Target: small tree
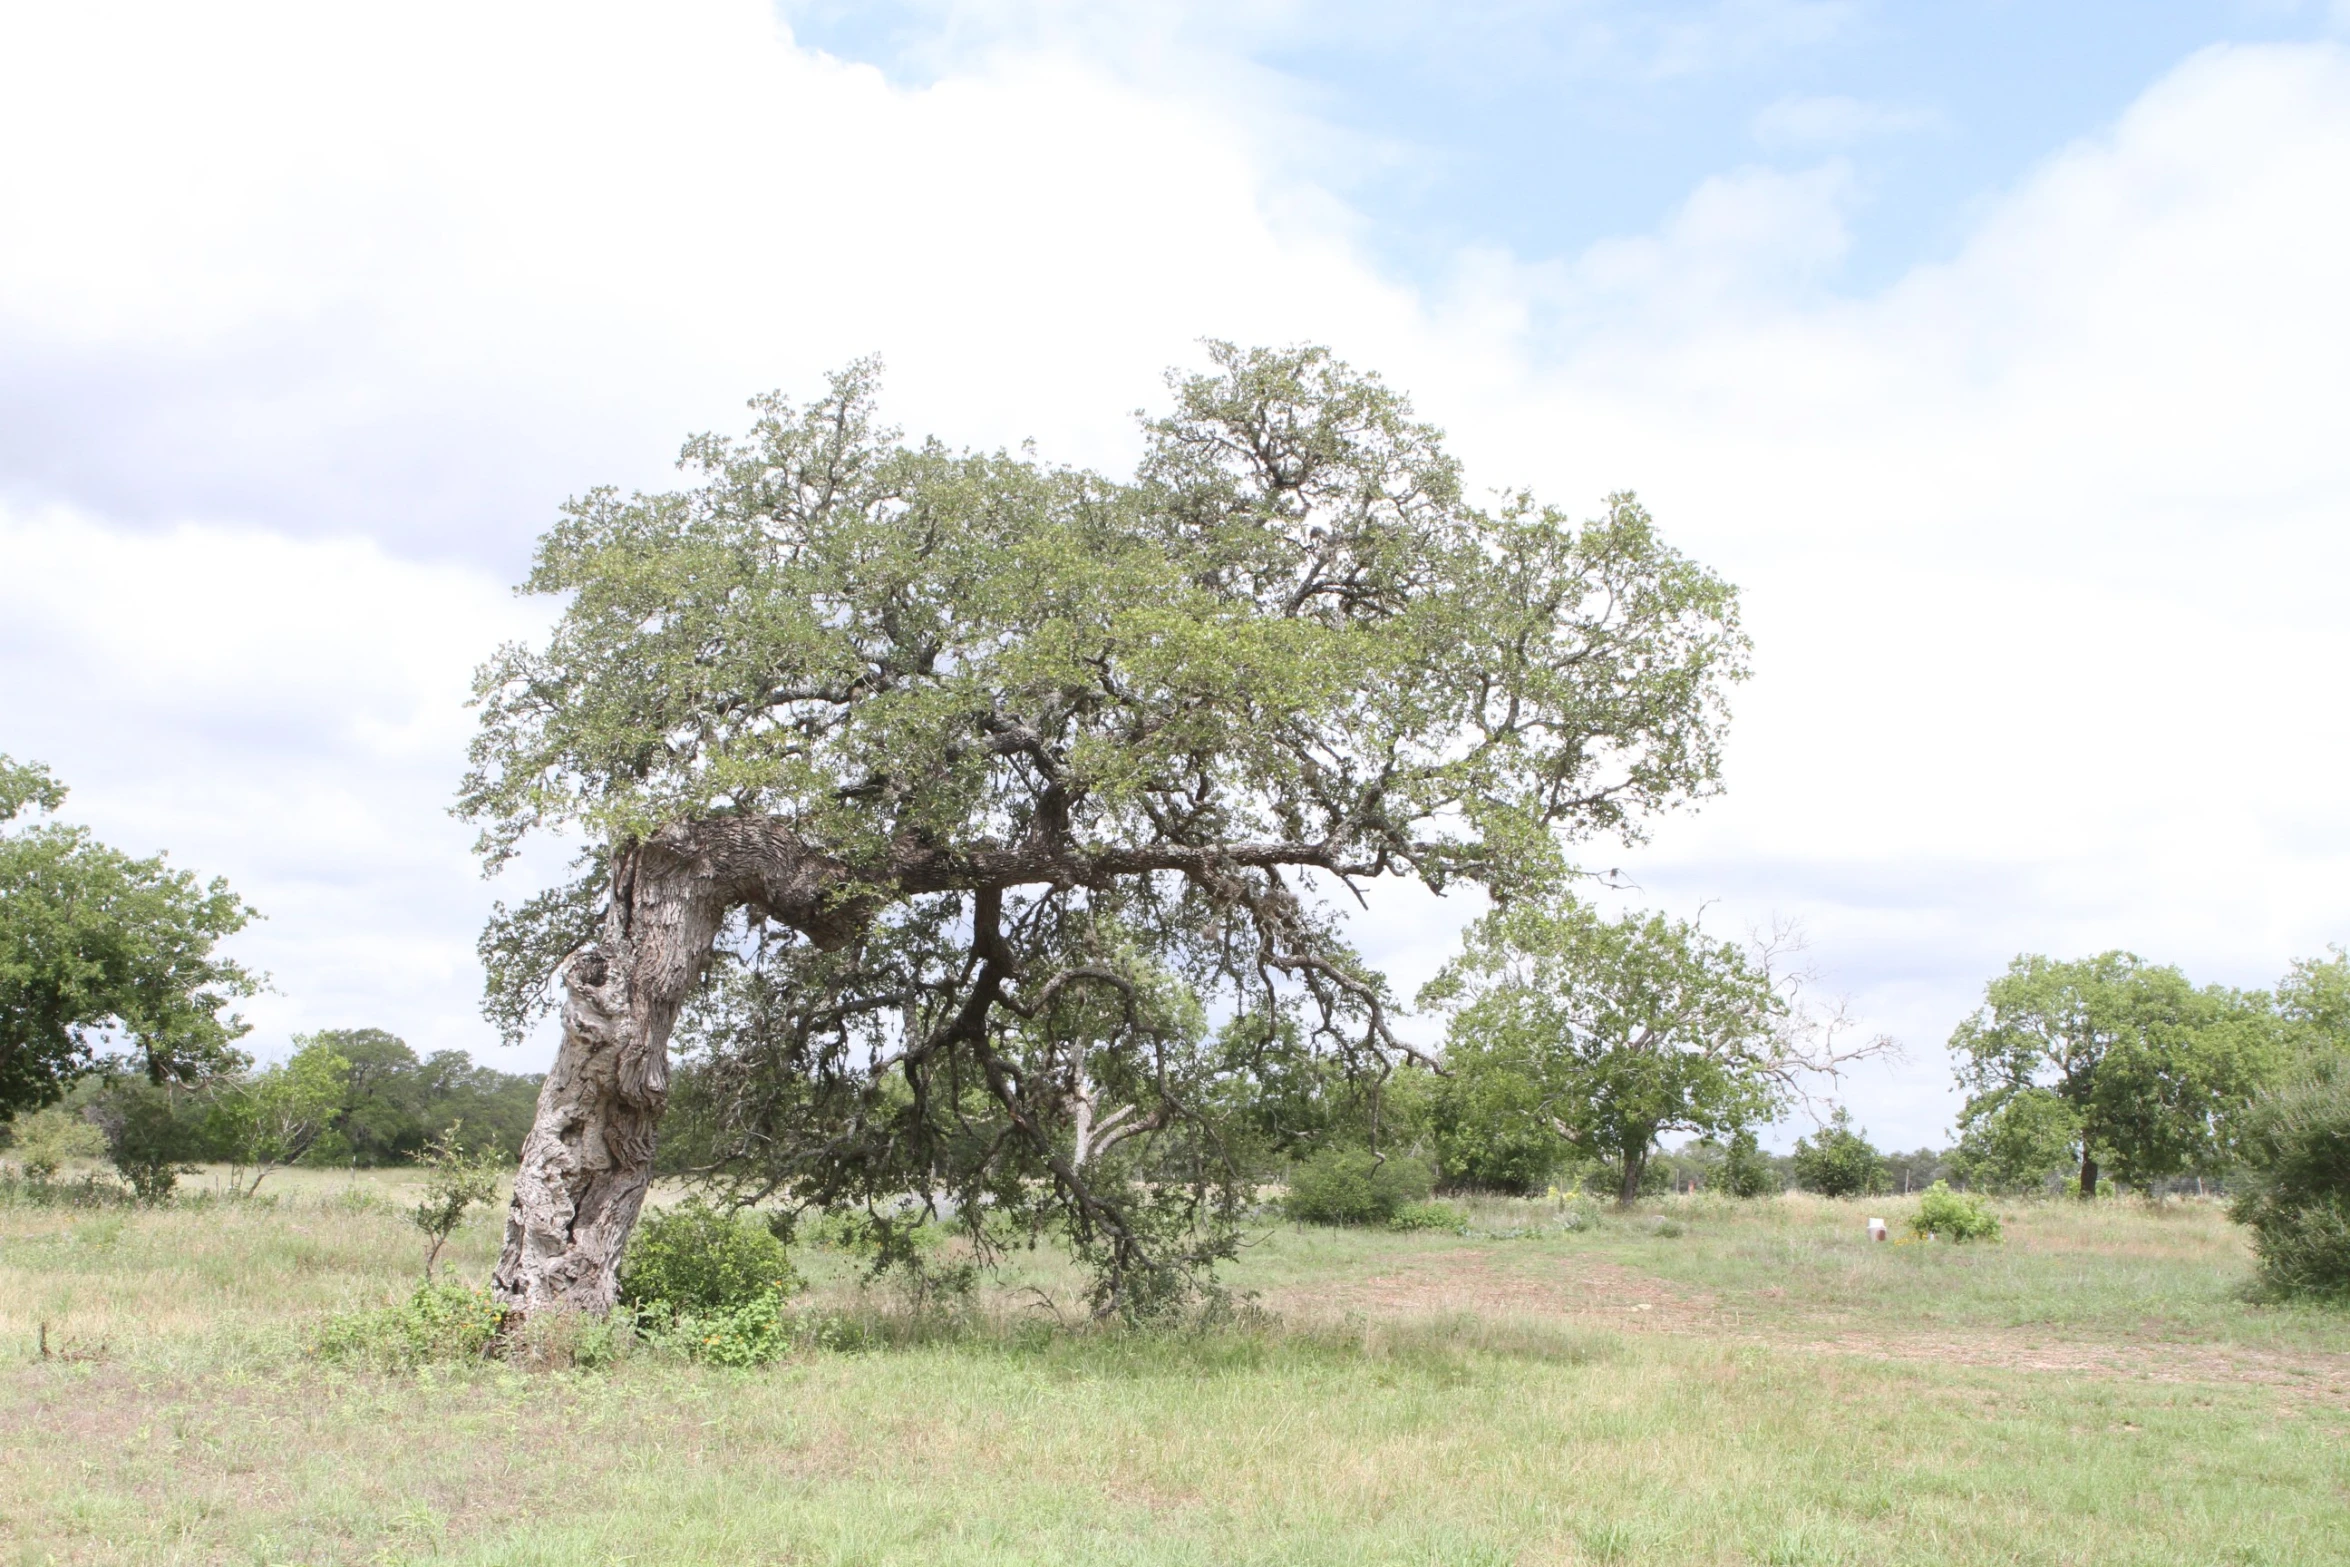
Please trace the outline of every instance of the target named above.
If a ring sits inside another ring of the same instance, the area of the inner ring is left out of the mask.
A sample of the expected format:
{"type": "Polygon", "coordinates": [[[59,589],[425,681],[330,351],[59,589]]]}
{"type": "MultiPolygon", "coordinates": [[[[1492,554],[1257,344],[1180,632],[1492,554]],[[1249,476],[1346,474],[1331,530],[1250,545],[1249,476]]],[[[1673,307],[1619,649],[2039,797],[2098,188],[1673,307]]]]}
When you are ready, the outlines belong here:
{"type": "Polygon", "coordinates": [[[264,1177],[274,1169],[298,1162],[328,1130],[344,1103],[349,1061],[318,1036],[296,1036],[297,1051],[286,1061],[227,1091],[217,1100],[216,1131],[231,1160],[231,1185],[248,1197],[256,1192],[264,1177]]]}
{"type": "Polygon", "coordinates": [[[1798,1140],[1792,1156],[1795,1178],[1802,1188],[1829,1197],[1872,1195],[1886,1191],[1890,1183],[1885,1161],[1862,1131],[1853,1130],[1847,1110],[1839,1106],[1826,1125],[1808,1139],[1798,1140]]]}
{"type": "Polygon", "coordinates": [[[425,1197],[411,1212],[411,1220],[428,1238],[424,1267],[426,1284],[431,1283],[438,1252],[473,1207],[494,1200],[504,1162],[491,1153],[467,1149],[462,1140],[462,1122],[455,1123],[430,1142],[420,1160],[426,1171],[425,1197]]]}
{"type": "Polygon", "coordinates": [[[160,1086],[138,1077],[112,1082],[91,1100],[90,1114],[105,1140],[108,1158],[139,1201],[153,1206],[171,1198],[179,1176],[195,1169],[194,1160],[205,1151],[203,1133],[188,1091],[174,1086],[160,1086]]]}
{"type": "MultiPolygon", "coordinates": [[[[2023,955],[1986,988],[1986,1005],[1957,1028],[1950,1040],[1960,1084],[1975,1091],[1964,1114],[1970,1119],[1998,1114],[2002,1103],[2026,1089],[2042,1089],[2062,1101],[2076,1119],[2081,1196],[2094,1197],[2102,1171],[2144,1191],[2155,1181],[2225,1157],[2232,1116],[2274,1072],[2281,1058],[2280,1031],[2266,996],[2214,986],[2195,988],[2177,968],[2151,965],[2126,952],[2113,951],[2073,963],[2023,955]]],[[[2044,1135],[2053,1125],[2044,1117],[2033,1128],[2044,1135]]]]}
{"type": "Polygon", "coordinates": [[[1503,1119],[1486,1137],[1497,1141],[1531,1125],[1547,1128],[1586,1158],[1608,1163],[1617,1177],[1619,1203],[1639,1196],[1648,1159],[1664,1131],[1724,1134],[1771,1116],[1805,1072],[1824,1071],[1889,1044],[1881,1039],[1847,1051],[1835,1044],[1840,1019],[1819,1020],[1799,1005],[1799,977],[1779,974],[1775,961],[1793,945],[1782,938],[1753,952],[1708,937],[1693,923],[1637,912],[1611,921],[1569,895],[1510,903],[1470,927],[1461,954],[1421,991],[1421,1003],[1451,1009],[1446,1062],[1466,1086],[1514,1080],[1512,1093],[1487,1085],[1478,1100],[1503,1119]]]}
{"type": "Polygon", "coordinates": [[[1745,1199],[1777,1194],[1781,1188],[1781,1182],[1768,1157],[1761,1152],[1756,1134],[1749,1128],[1741,1127],[1734,1132],[1727,1145],[1720,1172],[1721,1188],[1730,1196],[1745,1199]]]}
{"type": "Polygon", "coordinates": [[[1431,1095],[1430,1129],[1441,1173],[1449,1184],[1487,1190],[1520,1193],[1541,1190],[1568,1155],[1568,1148],[1542,1115],[1543,1090],[1528,1074],[1489,1054],[1465,1053],[1431,1095]]]}
{"type": "Polygon", "coordinates": [[[2234,1205],[2235,1218],[2252,1228],[2262,1283],[2279,1294],[2350,1298],[2350,1055],[2314,1059],[2292,1082],[2255,1102],[2246,1116],[2243,1143],[2248,1178],[2234,1205]]]}

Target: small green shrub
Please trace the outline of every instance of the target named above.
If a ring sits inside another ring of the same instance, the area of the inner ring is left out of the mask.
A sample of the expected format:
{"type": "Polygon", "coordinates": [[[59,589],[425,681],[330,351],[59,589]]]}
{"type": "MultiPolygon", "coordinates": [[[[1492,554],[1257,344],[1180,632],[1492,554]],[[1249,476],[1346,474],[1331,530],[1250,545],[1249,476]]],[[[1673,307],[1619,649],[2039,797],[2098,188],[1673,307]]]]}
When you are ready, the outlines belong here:
{"type": "Polygon", "coordinates": [[[1755,1132],[1743,1128],[1734,1133],[1725,1151],[1719,1174],[1721,1189],[1730,1197],[1749,1199],[1778,1194],[1781,1189],[1780,1179],[1769,1158],[1761,1152],[1755,1132]]]}
{"type": "Polygon", "coordinates": [[[1433,1175],[1425,1163],[1412,1155],[1392,1154],[1381,1160],[1368,1150],[1355,1148],[1326,1148],[1292,1169],[1284,1206],[1286,1216],[1297,1222],[1345,1225],[1388,1224],[1406,1205],[1425,1201],[1433,1190],[1433,1175]]]}
{"type": "Polygon", "coordinates": [[[194,1171],[193,1160],[206,1153],[192,1100],[186,1092],[133,1078],[112,1083],[92,1100],[88,1112],[103,1134],[111,1163],[142,1205],[159,1205],[171,1199],[179,1176],[194,1171]]]}
{"type": "Polygon", "coordinates": [[[697,1312],[681,1311],[665,1326],[655,1325],[648,1334],[655,1347],[697,1361],[723,1366],[748,1367],[767,1364],[785,1354],[796,1340],[795,1319],[785,1310],[783,1293],[773,1287],[730,1308],[697,1312]]]}
{"type": "Polygon", "coordinates": [[[406,1301],[373,1311],[344,1314],[330,1319],[315,1342],[316,1351],[325,1358],[362,1360],[397,1369],[431,1361],[478,1359],[487,1354],[504,1324],[505,1310],[485,1289],[449,1283],[420,1285],[406,1301]]]}
{"type": "Polygon", "coordinates": [[[2246,1115],[2242,1147],[2249,1170],[2246,1188],[2233,1203],[2234,1216],[2253,1230],[2261,1284],[2273,1293],[2350,1301],[2350,1062],[2328,1060],[2315,1065],[2304,1076],[2257,1101],[2246,1115]]]}
{"type": "Polygon", "coordinates": [[[50,1182],[68,1161],[104,1159],[108,1149],[102,1132],[80,1115],[54,1106],[17,1119],[8,1126],[10,1158],[26,1180],[38,1184],[50,1182]]]}
{"type": "Polygon", "coordinates": [[[410,1219],[428,1237],[423,1276],[430,1283],[438,1253],[472,1207],[494,1200],[505,1161],[500,1154],[469,1151],[461,1141],[463,1123],[460,1119],[429,1144],[420,1161],[427,1170],[424,1199],[411,1210],[410,1219]]]}
{"type": "Polygon", "coordinates": [[[2000,1221],[1979,1196],[1953,1192],[1945,1181],[1935,1181],[1923,1194],[1918,1212],[1910,1219],[1910,1229],[1919,1238],[1935,1236],[1954,1242],[1997,1241],[2001,1238],[2000,1221]]]}
{"type": "Polygon", "coordinates": [[[669,1210],[645,1213],[628,1242],[620,1277],[620,1298],[626,1305],[680,1315],[730,1312],[766,1297],[787,1295],[801,1287],[785,1246],[773,1227],[748,1214],[718,1209],[697,1195],[669,1210]]]}
{"type": "Polygon", "coordinates": [[[1852,1129],[1847,1111],[1839,1107],[1831,1119],[1813,1138],[1799,1140],[1790,1158],[1798,1184],[1805,1189],[1829,1197],[1873,1195],[1887,1190],[1891,1181],[1883,1158],[1862,1133],[1852,1129]]]}
{"type": "Polygon", "coordinates": [[[1466,1210],[1454,1203],[1438,1200],[1427,1200],[1402,1204],[1389,1221],[1390,1228],[1400,1231],[1442,1231],[1458,1233],[1466,1230],[1469,1220],[1466,1210]]]}

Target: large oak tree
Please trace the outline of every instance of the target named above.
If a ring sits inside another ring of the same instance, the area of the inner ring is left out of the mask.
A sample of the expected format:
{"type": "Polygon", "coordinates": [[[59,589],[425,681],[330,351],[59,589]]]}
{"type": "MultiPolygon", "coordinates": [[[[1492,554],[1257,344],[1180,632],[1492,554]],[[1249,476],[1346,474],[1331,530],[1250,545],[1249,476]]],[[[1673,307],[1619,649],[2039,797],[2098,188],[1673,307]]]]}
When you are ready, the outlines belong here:
{"type": "Polygon", "coordinates": [[[1211,373],[1172,377],[1173,411],[1149,422],[1133,479],[907,441],[877,423],[875,368],[853,366],[807,407],[767,397],[748,436],[690,441],[677,493],[585,495],[543,539],[526,589],[564,601],[545,644],[504,648],[479,678],[483,722],[462,803],[494,868],[537,833],[584,845],[575,880],[495,919],[484,940],[493,1013],[513,1030],[557,1004],[563,1038],[523,1154],[495,1288],[517,1309],[603,1308],[649,1179],[681,1013],[710,1113],[707,1173],[803,1201],[954,1200],[961,1214],[1051,1212],[1102,1279],[1099,1308],[1164,1297],[1171,1270],[1198,1259],[1200,1206],[1240,1172],[1230,1111],[1283,1058],[1337,1059],[1375,1076],[1397,1051],[1384,984],[1343,942],[1336,901],[1382,877],[1519,895],[1558,885],[1577,837],[1637,833],[1645,816],[1715,788],[1726,691],[1746,657],[1730,586],[1666,546],[1628,494],[1582,525],[1522,494],[1471,501],[1456,462],[1398,392],[1319,351],[1213,348],[1211,373]]]}

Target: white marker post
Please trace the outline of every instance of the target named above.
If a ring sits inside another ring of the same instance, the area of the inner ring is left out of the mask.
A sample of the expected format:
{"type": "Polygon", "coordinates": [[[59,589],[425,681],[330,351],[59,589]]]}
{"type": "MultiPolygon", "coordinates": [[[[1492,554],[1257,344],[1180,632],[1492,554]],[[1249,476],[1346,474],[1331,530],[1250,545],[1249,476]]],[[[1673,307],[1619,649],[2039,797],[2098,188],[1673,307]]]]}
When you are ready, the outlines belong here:
{"type": "Polygon", "coordinates": [[[1885,1242],[1888,1237],[1887,1221],[1878,1217],[1871,1217],[1866,1220],[1867,1231],[1870,1239],[1875,1242],[1885,1242]]]}

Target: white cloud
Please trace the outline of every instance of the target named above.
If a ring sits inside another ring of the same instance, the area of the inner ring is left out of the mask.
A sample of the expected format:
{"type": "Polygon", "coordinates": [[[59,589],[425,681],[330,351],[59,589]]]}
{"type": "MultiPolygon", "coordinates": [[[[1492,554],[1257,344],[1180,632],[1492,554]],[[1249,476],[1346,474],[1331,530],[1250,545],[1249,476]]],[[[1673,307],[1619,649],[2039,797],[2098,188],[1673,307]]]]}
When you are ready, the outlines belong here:
{"type": "MultiPolygon", "coordinates": [[[[1636,484],[1675,538],[1746,586],[1763,671],[1740,706],[1730,795],[1628,862],[1652,893],[1684,907],[1719,894],[1726,920],[1805,913],[1819,964],[1918,1049],[1908,1075],[1869,1086],[1863,1118],[1905,1144],[1938,1135],[1946,1107],[1937,1041],[2006,955],[2123,944],[2243,983],[2350,931],[2350,841],[2339,824],[2350,638],[2336,600],[2350,573],[2350,383],[2350,65],[2332,48],[2216,51],[2186,63],[2099,140],[2066,150],[1994,203],[1961,253],[1864,300],[1828,294],[1850,188],[1842,167],[1719,175],[1658,230],[1557,260],[1482,253],[1427,299],[1380,276],[1348,245],[1345,210],[1287,173],[1211,94],[1136,84],[1065,51],[988,53],[915,90],[797,48],[757,3],[662,7],[22,8],[1,19],[0,466],[5,748],[56,762],[112,837],[228,873],[275,917],[255,941],[285,990],[272,1024],[383,1021],[434,1045],[467,1036],[481,889],[443,812],[460,762],[464,671],[530,615],[493,591],[561,494],[596,482],[655,483],[682,432],[733,422],[742,395],[881,349],[908,427],[1115,467],[1133,450],[1126,417],[1198,335],[1327,340],[1414,389],[1489,482],[1533,482],[1570,504],[1636,484]]],[[[1399,898],[1368,938],[1408,988],[1435,963],[1454,910],[1399,898]]]]}
{"type": "Polygon", "coordinates": [[[1758,143],[1770,149],[1838,147],[1869,138],[1935,129],[1943,124],[1941,117],[1931,109],[1866,102],[1843,95],[1804,96],[1792,95],[1775,100],[1756,114],[1752,131],[1758,143]]]}
{"type": "Polygon", "coordinates": [[[269,533],[198,526],[131,533],[64,511],[0,512],[0,691],[7,692],[3,748],[50,764],[72,791],[66,813],[129,853],[168,849],[174,865],[222,876],[266,917],[235,942],[240,956],[273,974],[276,991],[247,1008],[263,1052],[280,1050],[291,1031],[380,1024],[426,1049],[481,1045],[472,941],[491,900],[466,853],[470,834],[443,811],[470,724],[465,704],[472,665],[496,643],[530,634],[546,619],[476,570],[405,562],[368,541],[300,541],[269,533]]]}

